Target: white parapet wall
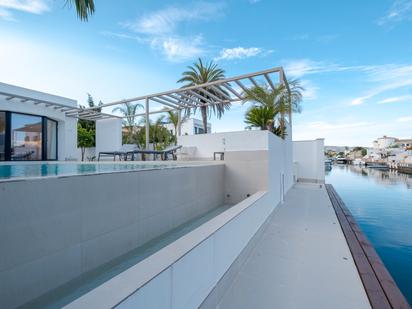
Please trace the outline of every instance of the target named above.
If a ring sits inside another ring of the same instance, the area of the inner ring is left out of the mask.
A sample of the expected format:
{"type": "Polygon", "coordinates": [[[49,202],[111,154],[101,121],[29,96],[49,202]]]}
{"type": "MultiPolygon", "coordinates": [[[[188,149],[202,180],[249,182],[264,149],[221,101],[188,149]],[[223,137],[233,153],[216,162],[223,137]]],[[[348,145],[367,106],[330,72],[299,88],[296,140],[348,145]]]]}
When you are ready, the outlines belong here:
{"type": "Polygon", "coordinates": [[[97,158],[99,152],[106,151],[120,151],[122,144],[122,120],[117,118],[112,118],[108,119],[96,120],[96,141],[95,154],[97,158]]]}
{"type": "Polygon", "coordinates": [[[324,139],[317,139],[315,140],[293,141],[293,153],[294,173],[294,177],[296,181],[302,181],[320,183],[325,183],[324,149],[324,139]]]}

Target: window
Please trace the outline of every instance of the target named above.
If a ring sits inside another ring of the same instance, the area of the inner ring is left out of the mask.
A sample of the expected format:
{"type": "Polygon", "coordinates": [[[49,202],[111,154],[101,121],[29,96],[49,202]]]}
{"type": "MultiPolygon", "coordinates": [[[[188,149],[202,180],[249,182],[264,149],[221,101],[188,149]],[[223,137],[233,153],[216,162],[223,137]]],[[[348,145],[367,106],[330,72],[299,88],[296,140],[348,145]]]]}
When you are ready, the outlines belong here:
{"type": "Polygon", "coordinates": [[[5,135],[6,127],[6,113],[4,112],[0,112],[0,161],[4,161],[5,159],[5,141],[6,133],[5,135]]]}
{"type": "Polygon", "coordinates": [[[58,126],[57,122],[46,117],[40,116],[17,113],[6,111],[0,111],[0,161],[12,161],[57,160],[57,138],[58,126]]]}
{"type": "Polygon", "coordinates": [[[12,113],[11,122],[11,160],[42,160],[42,118],[38,116],[34,116],[14,113],[12,113]]]}

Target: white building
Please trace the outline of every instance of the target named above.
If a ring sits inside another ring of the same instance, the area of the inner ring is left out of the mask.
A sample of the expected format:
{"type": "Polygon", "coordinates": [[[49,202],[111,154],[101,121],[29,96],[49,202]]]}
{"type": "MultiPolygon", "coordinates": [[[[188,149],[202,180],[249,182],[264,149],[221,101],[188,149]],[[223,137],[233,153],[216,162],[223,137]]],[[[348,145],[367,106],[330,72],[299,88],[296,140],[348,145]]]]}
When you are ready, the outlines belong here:
{"type": "Polygon", "coordinates": [[[396,142],[397,140],[397,138],[393,137],[383,136],[383,137],[376,139],[378,140],[373,141],[373,148],[378,149],[384,149],[390,146],[396,142]]]}
{"type": "MultiPolygon", "coordinates": [[[[181,135],[190,135],[203,134],[204,132],[203,123],[201,120],[193,118],[187,118],[182,122],[181,129],[181,135]]],[[[164,125],[174,136],[175,132],[175,129],[173,125],[174,124],[168,123],[164,125]]],[[[208,133],[211,133],[211,124],[207,122],[207,129],[208,133]]]]}
{"type": "Polygon", "coordinates": [[[47,160],[58,160],[75,159],[77,156],[77,118],[67,116],[66,112],[72,109],[77,110],[77,102],[70,99],[3,83],[0,83],[0,161],[5,161],[28,160],[32,161],[47,160]]]}
{"type": "Polygon", "coordinates": [[[66,98],[3,83],[0,83],[0,161],[54,161],[79,160],[80,152],[77,147],[77,122],[78,118],[96,121],[96,148],[101,151],[118,150],[121,146],[121,119],[116,116],[90,110],[86,111],[78,107],[76,100],[66,98]]]}

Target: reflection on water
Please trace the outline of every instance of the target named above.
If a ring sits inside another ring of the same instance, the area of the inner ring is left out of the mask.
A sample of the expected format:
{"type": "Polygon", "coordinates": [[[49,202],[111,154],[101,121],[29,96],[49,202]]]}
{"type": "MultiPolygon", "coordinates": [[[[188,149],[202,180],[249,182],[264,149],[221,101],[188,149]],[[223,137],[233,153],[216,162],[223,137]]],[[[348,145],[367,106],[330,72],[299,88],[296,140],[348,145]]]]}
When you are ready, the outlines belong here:
{"type": "Polygon", "coordinates": [[[402,174],[395,171],[385,171],[354,166],[344,166],[335,165],[332,170],[326,172],[326,182],[333,185],[358,222],[364,232],[375,248],[407,299],[412,304],[412,175],[402,174]]]}

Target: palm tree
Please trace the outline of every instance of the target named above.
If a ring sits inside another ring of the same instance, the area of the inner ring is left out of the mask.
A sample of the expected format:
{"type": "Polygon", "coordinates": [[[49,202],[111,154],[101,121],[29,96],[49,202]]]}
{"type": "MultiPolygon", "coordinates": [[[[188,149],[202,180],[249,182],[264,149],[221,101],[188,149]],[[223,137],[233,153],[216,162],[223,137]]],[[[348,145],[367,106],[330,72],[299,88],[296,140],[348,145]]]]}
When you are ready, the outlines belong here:
{"type": "Polygon", "coordinates": [[[280,132],[280,136],[284,139],[286,135],[285,116],[288,113],[297,112],[301,111],[302,92],[304,89],[298,80],[293,80],[289,82],[290,93],[284,84],[280,84],[273,89],[267,85],[255,86],[247,90],[243,94],[243,102],[252,102],[253,104],[252,108],[247,111],[245,122],[253,126],[263,128],[263,125],[273,132],[280,132]],[[275,125],[275,119],[279,124],[278,128],[275,125]],[[274,115],[270,122],[268,117],[274,115]],[[268,126],[270,123],[270,129],[268,126]]]}
{"type": "Polygon", "coordinates": [[[126,137],[126,141],[127,143],[131,142],[133,131],[133,130],[135,123],[135,116],[138,109],[144,107],[140,104],[136,103],[134,104],[130,102],[126,102],[123,106],[119,106],[115,107],[112,111],[113,112],[119,111],[123,116],[126,120],[123,120],[123,126],[125,126],[128,132],[126,137]]]}
{"type": "MultiPolygon", "coordinates": [[[[179,113],[182,111],[169,111],[171,110],[167,111],[167,115],[166,122],[172,124],[174,128],[174,133],[175,145],[177,142],[177,138],[179,127],[178,129],[179,123],[179,113]]],[[[187,117],[187,115],[186,115],[182,117],[181,122],[184,122],[187,117]]]]}
{"type": "MultiPolygon", "coordinates": [[[[188,71],[182,72],[182,78],[177,81],[180,83],[182,82],[187,83],[182,87],[187,87],[211,82],[219,80],[224,78],[224,70],[219,68],[217,64],[212,61],[204,64],[202,60],[199,58],[197,63],[195,63],[191,66],[188,66],[188,71]]],[[[226,110],[230,109],[231,102],[223,102],[218,104],[206,105],[207,102],[203,100],[199,100],[199,104],[193,108],[195,113],[198,107],[201,112],[203,125],[204,129],[204,133],[208,133],[207,130],[207,120],[211,113],[215,114],[219,119],[223,115],[226,110]]],[[[222,97],[221,93],[217,93],[213,88],[207,88],[207,91],[218,97],[222,97]]]]}
{"type": "Polygon", "coordinates": [[[67,0],[68,5],[74,5],[75,6],[78,17],[81,21],[88,21],[89,16],[94,14],[95,9],[94,2],[93,0],[67,0]]]}
{"type": "Polygon", "coordinates": [[[274,127],[274,120],[276,116],[276,111],[273,107],[269,106],[253,106],[246,112],[245,119],[245,123],[249,125],[249,127],[257,127],[263,130],[268,130],[273,131],[274,127]]]}

